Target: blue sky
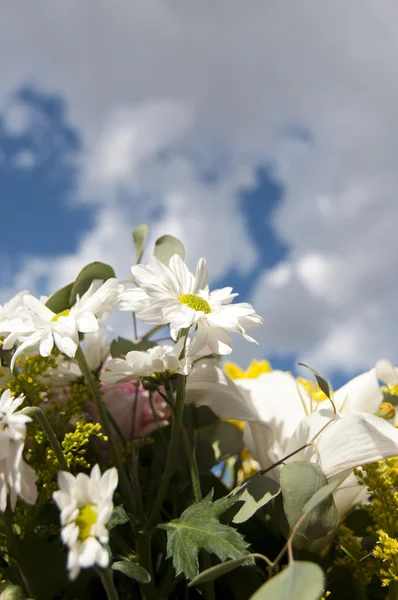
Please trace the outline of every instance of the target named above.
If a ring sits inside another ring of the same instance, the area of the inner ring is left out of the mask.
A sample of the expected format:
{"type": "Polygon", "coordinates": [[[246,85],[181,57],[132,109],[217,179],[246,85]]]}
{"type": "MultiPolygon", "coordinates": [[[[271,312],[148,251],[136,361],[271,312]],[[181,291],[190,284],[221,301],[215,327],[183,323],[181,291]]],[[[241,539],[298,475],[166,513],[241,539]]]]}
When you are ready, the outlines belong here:
{"type": "Polygon", "coordinates": [[[185,3],[116,1],[112,7],[89,0],[83,11],[77,0],[55,6],[45,0],[23,10],[10,1],[5,3],[6,21],[14,26],[7,31],[0,86],[0,187],[2,215],[0,294],[2,301],[25,286],[36,294],[53,291],[73,278],[85,263],[97,259],[113,263],[121,279],[127,277],[132,259],[131,228],[142,222],[150,222],[153,240],[167,231],[183,239],[191,268],[199,256],[207,256],[213,285],[232,285],[243,300],[251,301],[266,322],[258,335],[259,347],[237,342],[235,360],[244,365],[253,357],[268,357],[275,367],[292,369],[299,359],[331,377],[335,387],[355,374],[372,367],[379,357],[398,361],[398,320],[395,316],[398,297],[396,224],[398,220],[396,163],[398,86],[395,82],[395,66],[398,55],[397,8],[386,0],[376,7],[371,0],[355,0],[349,11],[330,0],[316,6],[308,0],[279,4],[255,0],[248,8],[234,0],[207,7],[205,2],[187,9],[185,3]]]}

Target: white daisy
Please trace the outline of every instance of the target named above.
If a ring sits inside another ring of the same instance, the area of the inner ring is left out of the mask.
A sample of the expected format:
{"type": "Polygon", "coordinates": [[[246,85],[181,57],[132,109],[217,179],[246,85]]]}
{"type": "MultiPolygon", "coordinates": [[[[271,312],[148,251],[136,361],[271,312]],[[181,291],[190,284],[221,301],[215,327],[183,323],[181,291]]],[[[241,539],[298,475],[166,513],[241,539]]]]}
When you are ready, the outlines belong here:
{"type": "Polygon", "coordinates": [[[98,465],[94,465],[90,475],[80,473],[75,477],[70,473],[64,471],[58,472],[58,482],[59,490],[53,493],[53,498],[61,512],[62,540],[69,548],[67,565],[70,579],[74,580],[78,575],[81,568],[87,568],[96,565],[105,569],[109,563],[109,557],[108,552],[104,546],[110,540],[107,525],[113,510],[113,495],[118,483],[118,477],[117,470],[113,467],[105,472],[102,476],[98,465]]]}
{"type": "Polygon", "coordinates": [[[232,294],[232,288],[228,287],[209,292],[206,262],[202,257],[198,262],[195,276],[189,272],[184,262],[177,254],[170,259],[168,268],[154,256],[148,266],[136,265],[131,268],[134,277],[148,297],[148,306],[136,314],[143,322],[154,324],[170,324],[172,335],[176,340],[179,330],[189,328],[196,329],[197,333],[194,343],[194,353],[200,352],[204,347],[217,354],[229,354],[232,350],[232,344],[227,331],[239,333],[249,341],[256,341],[245,333],[263,323],[261,317],[257,315],[251,305],[247,303],[231,304],[236,294],[232,294]]]}
{"type": "Polygon", "coordinates": [[[11,507],[14,508],[17,496],[21,497],[27,503],[34,504],[37,498],[36,475],[33,469],[23,461],[23,451],[26,433],[26,424],[31,422],[31,418],[21,413],[16,411],[24,401],[24,395],[14,399],[9,389],[1,394],[0,403],[0,511],[4,512],[7,504],[7,493],[10,492],[11,507]]]}
{"type": "Polygon", "coordinates": [[[74,306],[59,313],[55,313],[33,296],[29,295],[23,296],[24,310],[19,310],[17,319],[6,320],[0,323],[0,331],[8,334],[3,343],[3,349],[11,349],[17,342],[21,343],[12,357],[11,368],[13,368],[16,358],[27,349],[37,348],[42,356],[50,356],[54,345],[55,344],[61,352],[70,357],[74,357],[79,343],[79,333],[89,333],[97,331],[99,327],[98,321],[115,308],[119,297],[121,286],[116,279],[110,279],[104,283],[95,280],[82,297],[78,298],[74,306]]]}
{"type": "Polygon", "coordinates": [[[101,378],[102,382],[111,384],[157,376],[164,374],[173,374],[177,373],[188,375],[192,367],[192,358],[188,357],[180,359],[180,355],[184,344],[184,339],[180,339],[175,346],[157,346],[144,352],[140,351],[132,351],[126,354],[126,358],[117,358],[109,360],[106,366],[106,371],[102,373],[101,378]]]}

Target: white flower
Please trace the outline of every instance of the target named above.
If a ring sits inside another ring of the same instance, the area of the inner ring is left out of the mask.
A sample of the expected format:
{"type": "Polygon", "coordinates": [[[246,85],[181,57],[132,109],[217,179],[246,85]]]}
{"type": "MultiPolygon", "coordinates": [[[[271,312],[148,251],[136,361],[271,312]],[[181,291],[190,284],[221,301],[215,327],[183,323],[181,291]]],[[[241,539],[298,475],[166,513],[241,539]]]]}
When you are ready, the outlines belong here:
{"type": "Polygon", "coordinates": [[[180,356],[184,343],[183,337],[173,346],[157,346],[146,351],[131,351],[127,353],[125,358],[117,358],[109,360],[106,366],[106,371],[102,373],[101,378],[103,382],[111,384],[135,380],[139,378],[152,377],[163,373],[171,374],[178,373],[188,375],[192,367],[192,359],[189,355],[181,360],[180,356]]]}
{"type": "Polygon", "coordinates": [[[131,268],[134,277],[148,297],[147,306],[136,315],[145,323],[160,324],[170,324],[172,334],[175,340],[179,331],[186,328],[195,328],[197,332],[194,342],[196,354],[205,347],[218,354],[229,354],[232,350],[232,344],[227,331],[241,334],[250,342],[256,341],[245,333],[261,324],[262,320],[248,303],[231,304],[236,294],[232,294],[232,288],[228,287],[209,292],[206,262],[203,258],[199,260],[195,276],[190,273],[184,262],[178,255],[173,255],[170,260],[168,268],[154,256],[148,266],[136,265],[131,268]]]}
{"type": "MultiPolygon", "coordinates": [[[[187,382],[186,401],[207,405],[221,418],[242,420],[249,423],[245,431],[246,443],[262,469],[266,469],[310,441],[317,432],[332,419],[333,413],[330,402],[320,402],[312,413],[308,412],[309,399],[290,373],[279,371],[265,373],[254,379],[229,380],[213,360],[205,360],[197,362],[187,382]]],[[[353,468],[398,455],[398,430],[387,421],[374,415],[384,398],[377,382],[376,370],[372,369],[352,380],[334,393],[334,401],[339,412],[336,418],[308,448],[293,456],[290,460],[318,461],[328,479],[339,479],[341,484],[334,494],[338,510],[342,514],[366,494],[366,490],[358,486],[350,475],[353,468]]],[[[280,468],[271,469],[269,476],[278,477],[280,468]]]]}
{"type": "Polygon", "coordinates": [[[123,290],[120,294],[119,299],[119,307],[121,311],[129,311],[138,312],[149,306],[150,300],[148,296],[144,290],[138,287],[134,288],[127,288],[123,290]]]}
{"type": "Polygon", "coordinates": [[[13,368],[16,358],[28,349],[37,348],[42,356],[50,356],[54,345],[63,353],[70,357],[74,357],[79,343],[79,332],[84,333],[96,332],[99,327],[98,319],[114,309],[117,303],[121,287],[116,279],[110,279],[104,283],[95,280],[82,297],[77,299],[76,304],[71,308],[56,314],[36,298],[30,295],[23,296],[24,310],[22,308],[18,313],[18,318],[4,321],[0,324],[0,332],[9,332],[3,343],[3,349],[11,349],[17,342],[21,343],[12,357],[11,368],[13,368]]]}
{"type": "Polygon", "coordinates": [[[30,422],[31,418],[21,413],[16,411],[24,401],[24,396],[13,398],[9,389],[1,394],[0,403],[0,511],[4,512],[7,504],[7,492],[10,491],[11,508],[14,509],[17,496],[21,497],[27,503],[34,504],[37,498],[36,475],[33,469],[23,461],[23,451],[26,432],[26,424],[30,422]]]}
{"type": "Polygon", "coordinates": [[[53,498],[61,512],[62,539],[69,549],[67,565],[70,579],[74,580],[78,575],[81,568],[86,568],[96,565],[102,568],[107,567],[109,562],[108,552],[104,546],[109,540],[109,533],[106,527],[113,510],[113,494],[117,486],[118,480],[117,470],[113,467],[105,472],[101,477],[99,465],[95,465],[92,470],[90,476],[80,473],[75,477],[68,472],[62,471],[58,473],[58,482],[59,490],[53,493],[53,498]]]}

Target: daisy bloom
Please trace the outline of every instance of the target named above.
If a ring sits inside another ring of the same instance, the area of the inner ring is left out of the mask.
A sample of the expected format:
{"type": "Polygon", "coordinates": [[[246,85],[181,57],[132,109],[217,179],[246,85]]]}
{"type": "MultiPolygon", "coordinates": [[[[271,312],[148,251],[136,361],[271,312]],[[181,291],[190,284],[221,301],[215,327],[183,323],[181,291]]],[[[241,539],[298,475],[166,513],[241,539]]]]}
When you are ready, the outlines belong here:
{"type": "Polygon", "coordinates": [[[110,562],[108,552],[104,545],[110,540],[107,525],[113,510],[113,495],[118,483],[118,477],[117,470],[113,467],[105,472],[102,476],[98,465],[94,465],[90,475],[79,473],[76,477],[65,471],[58,472],[58,482],[59,490],[53,493],[53,498],[61,512],[60,516],[62,528],[61,537],[63,542],[67,545],[69,550],[67,564],[70,579],[75,580],[79,573],[81,568],[87,568],[97,565],[102,568],[106,568],[110,562]]]}
{"type": "Polygon", "coordinates": [[[0,324],[0,331],[9,333],[3,343],[3,349],[11,349],[17,342],[21,343],[12,357],[11,368],[12,369],[18,356],[28,349],[37,348],[42,356],[50,356],[55,343],[60,351],[69,357],[74,357],[79,343],[79,333],[87,333],[96,332],[99,328],[98,320],[113,310],[117,303],[121,287],[116,279],[110,279],[103,283],[95,280],[82,297],[78,298],[74,306],[59,313],[55,313],[39,300],[32,295],[24,295],[23,300],[25,309],[18,312],[18,318],[4,321],[0,324]]]}
{"type": "Polygon", "coordinates": [[[185,340],[182,338],[173,346],[157,346],[146,351],[131,351],[127,353],[125,358],[117,358],[109,360],[106,365],[106,369],[101,376],[101,380],[106,383],[117,383],[130,381],[138,379],[164,375],[169,375],[177,373],[188,375],[192,367],[192,359],[188,357],[180,359],[185,340]]]}
{"type": "Polygon", "coordinates": [[[256,342],[246,333],[262,323],[261,317],[257,315],[251,305],[247,303],[231,304],[236,294],[232,294],[232,288],[228,287],[209,292],[206,260],[202,257],[198,262],[195,276],[190,273],[184,262],[178,255],[173,255],[167,267],[154,256],[148,266],[136,265],[131,268],[134,278],[147,296],[147,306],[138,312],[137,316],[144,322],[154,324],[170,324],[172,336],[176,339],[180,330],[195,328],[197,333],[194,342],[195,353],[206,347],[213,353],[222,354],[229,354],[232,350],[231,340],[227,332],[239,333],[249,341],[256,342]]]}
{"type": "Polygon", "coordinates": [[[23,451],[26,433],[26,424],[31,422],[31,418],[17,411],[24,400],[24,396],[13,397],[10,390],[5,390],[1,396],[0,401],[0,511],[4,512],[7,504],[7,493],[10,492],[11,508],[14,509],[17,496],[21,497],[27,503],[34,504],[37,498],[36,475],[33,469],[23,461],[23,451]]]}

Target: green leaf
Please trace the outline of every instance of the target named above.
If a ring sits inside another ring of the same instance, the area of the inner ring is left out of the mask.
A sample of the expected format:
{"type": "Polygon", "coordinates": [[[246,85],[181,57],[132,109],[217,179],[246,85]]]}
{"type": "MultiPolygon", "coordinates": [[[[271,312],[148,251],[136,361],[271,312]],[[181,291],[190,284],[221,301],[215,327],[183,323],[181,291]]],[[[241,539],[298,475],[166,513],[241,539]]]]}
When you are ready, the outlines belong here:
{"type": "Polygon", "coordinates": [[[128,522],[129,522],[129,518],[125,511],[123,505],[119,505],[114,507],[113,511],[107,526],[109,530],[110,530],[119,525],[122,525],[128,522]]]}
{"type": "Polygon", "coordinates": [[[148,234],[148,224],[141,224],[134,229],[132,233],[136,254],[136,264],[140,263],[145,247],[148,234]]]}
{"type": "Polygon", "coordinates": [[[76,301],[77,295],[82,296],[88,289],[93,281],[96,280],[106,281],[111,278],[115,278],[116,276],[113,268],[109,265],[101,262],[96,261],[87,265],[81,270],[74,283],[71,290],[70,301],[72,306],[76,301]]]}
{"type": "Polygon", "coordinates": [[[319,600],[323,592],[324,586],[324,576],[321,568],[317,564],[305,561],[292,561],[287,568],[269,580],[257,590],[250,600],[319,600]]]}
{"type": "Polygon", "coordinates": [[[179,255],[184,261],[185,255],[185,250],[183,245],[181,241],[171,235],[164,235],[157,240],[155,244],[154,255],[162,262],[168,266],[170,259],[174,254],[179,255]]]}
{"type": "Polygon", "coordinates": [[[192,505],[183,512],[181,517],[159,527],[167,531],[167,549],[168,557],[172,557],[177,577],[182,572],[188,579],[192,579],[199,573],[198,555],[201,549],[214,554],[222,561],[243,557],[247,557],[247,564],[252,564],[253,560],[247,550],[247,544],[241,534],[233,528],[219,522],[218,518],[237,502],[238,497],[224,497],[213,502],[212,499],[213,491],[208,496],[198,503],[192,505]]]}
{"type": "Polygon", "coordinates": [[[303,513],[309,513],[322,504],[330,497],[338,486],[340,482],[335,481],[325,485],[319,489],[317,491],[303,507],[303,513]]]}
{"type": "Polygon", "coordinates": [[[157,343],[146,340],[142,340],[132,341],[121,337],[119,337],[111,343],[110,349],[112,358],[125,357],[128,352],[133,351],[145,351],[157,345],[157,343]]]}
{"type": "Polygon", "coordinates": [[[70,299],[71,293],[74,283],[70,283],[59,290],[52,295],[46,302],[46,306],[55,313],[59,313],[70,308],[71,306],[70,299]]]}
{"type": "Polygon", "coordinates": [[[232,490],[231,494],[237,494],[239,501],[244,501],[243,505],[235,515],[233,519],[233,523],[242,523],[246,521],[262,507],[278,495],[281,491],[280,487],[276,481],[261,474],[256,474],[234,490],[232,490]]]}
{"type": "Polygon", "coordinates": [[[331,399],[331,395],[329,385],[325,379],[319,375],[319,373],[307,365],[299,362],[298,364],[307,368],[313,373],[315,377],[319,387],[326,396],[330,399],[331,399]]]}
{"type": "Polygon", "coordinates": [[[247,561],[247,556],[244,556],[237,559],[227,561],[223,563],[214,566],[200,573],[189,582],[188,587],[200,585],[213,580],[237,568],[247,561]]]}
{"type": "Polygon", "coordinates": [[[244,448],[243,432],[232,423],[225,421],[215,421],[213,424],[203,427],[198,430],[198,435],[204,438],[213,445],[216,457],[219,462],[231,456],[239,453],[244,448]]]}
{"type": "MultiPolygon", "coordinates": [[[[305,461],[295,461],[285,465],[281,471],[280,481],[283,497],[283,503],[286,516],[291,528],[295,526],[299,518],[306,512],[305,507],[311,505],[310,501],[316,492],[328,484],[326,478],[319,466],[305,461]]],[[[321,503],[316,498],[315,505],[298,529],[297,533],[308,539],[323,537],[335,529],[338,523],[338,513],[329,489],[328,487],[326,497],[322,498],[324,492],[320,493],[321,503]]]]}
{"type": "Polygon", "coordinates": [[[112,570],[118,571],[122,573],[128,577],[140,583],[149,583],[151,579],[150,575],[147,570],[140,565],[136,563],[131,561],[124,560],[112,563],[112,570]]]}

